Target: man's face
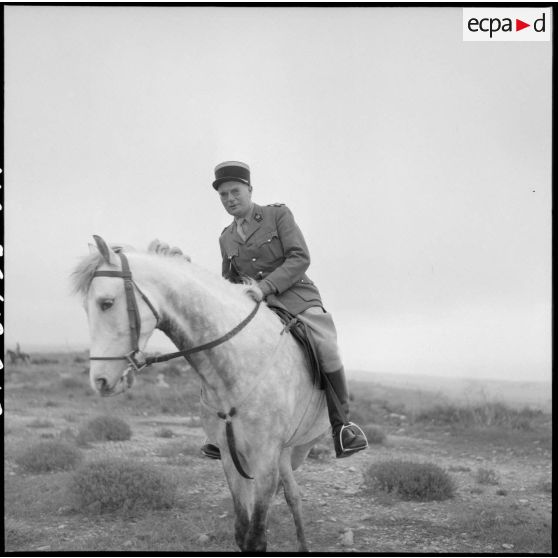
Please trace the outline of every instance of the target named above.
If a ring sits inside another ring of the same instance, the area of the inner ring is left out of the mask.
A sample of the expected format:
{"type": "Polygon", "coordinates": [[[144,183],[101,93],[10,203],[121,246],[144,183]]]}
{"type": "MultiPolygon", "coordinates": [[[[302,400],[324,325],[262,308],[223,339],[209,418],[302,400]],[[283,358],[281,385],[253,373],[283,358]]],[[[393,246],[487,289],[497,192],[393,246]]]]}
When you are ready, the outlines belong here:
{"type": "Polygon", "coordinates": [[[233,181],[225,182],[218,187],[218,192],[222,203],[227,212],[235,217],[244,217],[249,211],[251,204],[251,195],[252,187],[241,182],[233,181]]]}

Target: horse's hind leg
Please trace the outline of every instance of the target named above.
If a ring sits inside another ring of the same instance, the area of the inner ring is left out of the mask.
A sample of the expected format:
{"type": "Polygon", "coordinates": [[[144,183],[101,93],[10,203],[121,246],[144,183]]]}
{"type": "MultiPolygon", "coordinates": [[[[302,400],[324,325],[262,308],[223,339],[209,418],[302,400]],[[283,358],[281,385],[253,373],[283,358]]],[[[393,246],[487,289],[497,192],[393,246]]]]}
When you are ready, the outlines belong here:
{"type": "Polygon", "coordinates": [[[298,544],[298,552],[309,552],[305,536],[302,515],[302,508],[300,490],[295,480],[291,463],[291,450],[285,449],[282,453],[280,459],[280,474],[284,487],[284,492],[285,498],[291,510],[295,525],[298,544]]]}

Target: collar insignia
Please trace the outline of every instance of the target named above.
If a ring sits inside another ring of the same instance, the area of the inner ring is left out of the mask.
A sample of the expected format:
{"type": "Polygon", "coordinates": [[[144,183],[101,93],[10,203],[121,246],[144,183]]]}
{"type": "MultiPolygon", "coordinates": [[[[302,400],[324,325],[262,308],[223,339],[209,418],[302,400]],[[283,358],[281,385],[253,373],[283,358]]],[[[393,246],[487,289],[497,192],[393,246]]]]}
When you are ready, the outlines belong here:
{"type": "Polygon", "coordinates": [[[259,222],[263,220],[263,218],[261,214],[260,213],[256,213],[254,216],[255,221],[259,222]]]}

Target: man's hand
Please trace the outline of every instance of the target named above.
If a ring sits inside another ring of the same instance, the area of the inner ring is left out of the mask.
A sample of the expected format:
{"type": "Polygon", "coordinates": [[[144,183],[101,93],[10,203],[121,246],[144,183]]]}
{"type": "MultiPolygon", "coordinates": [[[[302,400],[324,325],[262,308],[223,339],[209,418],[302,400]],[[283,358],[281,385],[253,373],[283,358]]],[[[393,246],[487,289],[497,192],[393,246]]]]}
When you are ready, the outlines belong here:
{"type": "Polygon", "coordinates": [[[245,291],[254,301],[259,302],[263,300],[264,298],[264,294],[262,290],[258,285],[259,284],[254,283],[254,284],[248,286],[245,291]]]}
{"type": "Polygon", "coordinates": [[[183,253],[181,249],[177,247],[170,247],[167,243],[159,241],[158,239],[154,239],[148,246],[148,252],[156,253],[161,255],[172,256],[180,256],[190,262],[191,258],[183,253]]]}

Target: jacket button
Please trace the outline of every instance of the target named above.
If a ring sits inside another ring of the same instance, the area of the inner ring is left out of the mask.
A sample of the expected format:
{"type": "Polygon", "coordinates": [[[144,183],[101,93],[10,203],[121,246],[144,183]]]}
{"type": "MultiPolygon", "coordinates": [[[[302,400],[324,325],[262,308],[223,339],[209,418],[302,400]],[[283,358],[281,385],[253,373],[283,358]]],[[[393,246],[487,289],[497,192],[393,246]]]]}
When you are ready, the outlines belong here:
{"type": "Polygon", "coordinates": [[[255,262],[256,260],[255,256],[253,259],[252,257],[252,261],[255,262]]]}

